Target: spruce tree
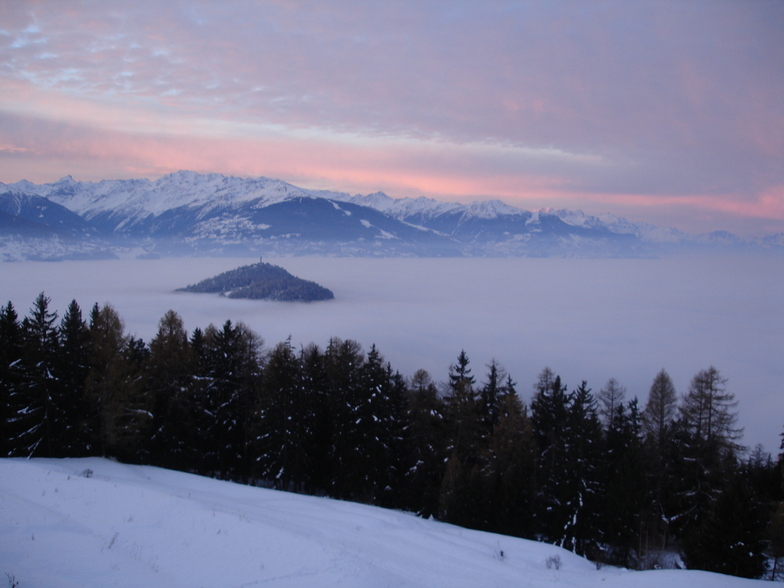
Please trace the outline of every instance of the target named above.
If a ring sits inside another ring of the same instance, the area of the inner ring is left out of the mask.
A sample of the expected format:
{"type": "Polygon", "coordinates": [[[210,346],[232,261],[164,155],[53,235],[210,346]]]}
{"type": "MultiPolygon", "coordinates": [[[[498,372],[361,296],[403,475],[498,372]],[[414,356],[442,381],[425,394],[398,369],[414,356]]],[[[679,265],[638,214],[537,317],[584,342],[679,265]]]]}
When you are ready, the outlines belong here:
{"type": "Polygon", "coordinates": [[[18,446],[15,440],[17,429],[17,416],[15,406],[17,399],[21,393],[23,345],[21,324],[13,304],[9,301],[5,306],[0,307],[0,456],[4,457],[17,454],[18,446]]]}
{"type": "Polygon", "coordinates": [[[512,380],[509,376],[499,395],[497,422],[491,434],[485,456],[485,465],[483,469],[485,499],[490,511],[488,518],[488,530],[509,535],[533,538],[533,513],[535,494],[536,466],[536,449],[531,425],[526,408],[517,395],[512,380]]]}
{"type": "Polygon", "coordinates": [[[92,428],[97,416],[93,411],[86,392],[86,382],[90,369],[90,333],[86,322],[83,318],[81,309],[76,301],[72,300],[64,314],[58,330],[59,348],[55,365],[58,383],[57,408],[57,427],[56,442],[60,456],[76,457],[90,455],[94,450],[92,444],[94,436],[92,428]]]}
{"type": "Polygon", "coordinates": [[[445,464],[448,455],[446,449],[447,445],[444,402],[430,376],[425,370],[419,369],[413,376],[409,385],[409,396],[406,420],[408,424],[405,494],[403,507],[425,517],[438,515],[438,507],[440,487],[445,471],[445,464]]]}
{"type": "Polygon", "coordinates": [[[761,578],[767,569],[766,542],[766,528],[768,521],[768,512],[767,505],[759,501],[748,484],[744,473],[740,472],[732,477],[700,524],[689,532],[684,543],[683,554],[687,567],[754,579],[761,578]]]}
{"type": "Polygon", "coordinates": [[[305,387],[303,370],[289,340],[277,345],[272,351],[264,367],[258,412],[258,417],[252,425],[258,475],[280,489],[296,491],[301,491],[308,486],[311,467],[309,449],[313,442],[313,422],[305,387]]]}
{"type": "Polygon", "coordinates": [[[584,380],[570,397],[565,435],[565,451],[561,481],[566,488],[558,493],[562,498],[562,510],[566,516],[562,534],[558,544],[582,555],[594,555],[600,536],[598,516],[603,498],[601,485],[602,463],[604,452],[602,430],[597,413],[596,400],[584,380]]]}
{"type": "Polygon", "coordinates": [[[562,543],[564,539],[563,532],[568,520],[568,511],[566,505],[569,499],[569,475],[566,452],[567,448],[565,434],[568,428],[570,398],[561,382],[560,376],[556,376],[549,368],[545,368],[539,376],[531,406],[531,421],[538,452],[536,506],[534,510],[534,527],[537,538],[550,543],[562,543]]]}
{"type": "Polygon", "coordinates": [[[784,501],[778,501],[775,505],[775,510],[773,514],[767,530],[766,536],[769,546],[769,554],[771,562],[769,575],[768,579],[772,581],[781,581],[784,577],[784,501]]]}
{"type": "Polygon", "coordinates": [[[310,466],[305,489],[308,493],[326,493],[333,479],[331,455],[334,424],[325,356],[321,349],[316,344],[311,344],[300,350],[299,359],[302,372],[302,384],[303,402],[310,428],[310,444],[306,449],[310,466]]]}
{"type": "Polygon", "coordinates": [[[196,421],[196,408],[192,375],[195,371],[195,356],[191,348],[182,319],[175,311],[169,309],[159,321],[158,330],[149,347],[149,358],[146,362],[146,385],[153,407],[152,433],[150,441],[150,459],[155,463],[167,468],[188,471],[196,471],[198,457],[194,451],[199,433],[196,421]]]}
{"type": "MultiPolygon", "coordinates": [[[[361,346],[356,341],[331,338],[327,347],[325,357],[329,404],[328,409],[332,416],[332,433],[330,444],[331,477],[329,481],[331,495],[337,498],[358,499],[361,489],[365,487],[364,455],[359,453],[360,433],[362,422],[363,417],[362,394],[360,379],[360,369],[365,361],[361,346]]],[[[368,496],[362,495],[361,499],[368,500],[368,496]]]]}
{"type": "Polygon", "coordinates": [[[645,454],[642,429],[642,418],[635,397],[630,402],[616,406],[613,428],[606,429],[604,470],[602,484],[604,489],[603,496],[604,503],[600,512],[602,540],[607,546],[602,558],[605,563],[639,569],[648,567],[649,552],[657,547],[656,537],[651,526],[650,504],[651,500],[647,467],[650,463],[645,454]]]}
{"type": "Polygon", "coordinates": [[[477,455],[477,449],[483,437],[482,417],[483,413],[483,406],[479,396],[474,387],[475,380],[468,366],[470,362],[464,349],[459,355],[456,363],[450,367],[448,387],[444,398],[446,410],[447,422],[450,433],[448,451],[455,454],[460,461],[468,460],[477,455]]]}
{"type": "MultiPolygon", "coordinates": [[[[214,461],[208,457],[214,454],[214,450],[212,434],[214,430],[214,417],[209,396],[213,381],[210,366],[210,353],[207,334],[201,328],[196,327],[191,334],[189,340],[193,364],[191,382],[191,406],[190,411],[192,415],[194,428],[198,432],[193,444],[193,452],[196,458],[194,462],[194,472],[206,476],[215,475],[214,461]]],[[[210,325],[213,331],[215,326],[210,325]]]]}
{"type": "Polygon", "coordinates": [[[261,338],[241,322],[235,326],[228,319],[220,330],[210,325],[205,332],[204,358],[207,377],[207,387],[205,391],[206,410],[210,417],[207,429],[203,432],[209,440],[205,460],[205,467],[219,478],[246,482],[250,471],[250,420],[257,404],[261,367],[260,356],[261,338]]]}
{"type": "Polygon", "coordinates": [[[459,355],[456,363],[450,367],[448,387],[444,399],[448,441],[447,448],[448,458],[447,467],[440,491],[439,507],[440,517],[447,522],[474,528],[483,528],[487,523],[487,510],[483,502],[480,456],[487,439],[487,431],[484,422],[481,399],[474,387],[475,380],[471,373],[468,356],[464,350],[459,355]]]}
{"type": "Polygon", "coordinates": [[[55,438],[56,433],[58,389],[56,364],[59,345],[56,323],[57,313],[49,310],[50,299],[41,292],[34,302],[29,315],[22,320],[23,357],[21,361],[22,375],[18,391],[12,401],[12,411],[15,430],[12,437],[16,455],[27,457],[53,456],[56,449],[55,438]]]}
{"type": "Polygon", "coordinates": [[[502,389],[505,375],[502,368],[498,364],[494,358],[488,366],[487,380],[480,392],[481,410],[488,434],[493,430],[498,420],[498,404],[502,389]]]}

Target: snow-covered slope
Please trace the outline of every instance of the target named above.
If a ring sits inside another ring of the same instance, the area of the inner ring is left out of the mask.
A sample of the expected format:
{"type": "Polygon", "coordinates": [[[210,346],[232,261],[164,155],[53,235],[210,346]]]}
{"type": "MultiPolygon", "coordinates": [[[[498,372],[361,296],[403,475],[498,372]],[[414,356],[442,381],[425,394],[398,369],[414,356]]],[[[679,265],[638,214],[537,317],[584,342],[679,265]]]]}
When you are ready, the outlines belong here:
{"type": "Polygon", "coordinates": [[[207,204],[218,206],[261,199],[267,205],[300,196],[311,196],[310,192],[279,180],[264,178],[240,178],[215,174],[204,175],[188,171],[181,171],[164,176],[154,182],[147,180],[104,180],[100,182],[76,182],[70,175],[50,184],[36,185],[23,180],[7,187],[43,196],[89,219],[100,212],[113,211],[123,211],[145,216],[149,214],[158,215],[168,210],[184,206],[196,207],[207,204]]]}
{"type": "Polygon", "coordinates": [[[695,238],[686,233],[670,227],[659,227],[648,223],[632,222],[624,218],[607,213],[597,216],[588,215],[579,209],[575,211],[560,209],[544,208],[541,212],[555,215],[568,224],[573,226],[593,228],[602,227],[619,234],[631,234],[646,242],[657,243],[672,243],[687,242],[695,238]]]}
{"type": "Polygon", "coordinates": [[[762,585],[758,582],[694,571],[633,572],[604,567],[598,571],[592,563],[555,546],[460,528],[379,508],[238,485],[150,467],[123,465],[100,458],[82,459],[0,459],[0,573],[20,588],[123,587],[236,587],[245,586],[310,587],[509,588],[519,587],[620,588],[740,588],[762,585]]]}
{"type": "Polygon", "coordinates": [[[382,192],[365,195],[358,195],[344,199],[358,205],[373,208],[400,220],[419,215],[430,217],[459,210],[463,210],[464,206],[458,203],[447,203],[424,197],[414,198],[402,198],[398,199],[392,198],[382,192]]]}

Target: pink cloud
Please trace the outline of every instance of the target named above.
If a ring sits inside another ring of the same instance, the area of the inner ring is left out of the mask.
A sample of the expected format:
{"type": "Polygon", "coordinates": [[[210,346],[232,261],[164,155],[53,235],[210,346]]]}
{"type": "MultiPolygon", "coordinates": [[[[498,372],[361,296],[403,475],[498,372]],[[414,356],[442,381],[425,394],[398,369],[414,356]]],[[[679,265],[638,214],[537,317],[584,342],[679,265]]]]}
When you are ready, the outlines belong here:
{"type": "Polygon", "coordinates": [[[4,34],[0,35],[0,135],[8,146],[0,155],[4,179],[23,170],[41,179],[75,170],[153,175],[180,168],[250,175],[269,175],[351,191],[385,189],[400,195],[427,194],[461,199],[500,197],[525,205],[545,206],[554,202],[584,206],[635,207],[641,215],[673,206],[698,218],[700,209],[757,218],[780,218],[777,186],[784,184],[784,122],[780,59],[784,46],[776,24],[784,15],[780,4],[760,2],[749,8],[730,3],[671,4],[658,2],[581,4],[453,2],[405,6],[343,2],[324,4],[305,2],[218,4],[207,2],[172,4],[141,0],[118,11],[111,4],[63,5],[20,1],[0,6],[4,34]]]}

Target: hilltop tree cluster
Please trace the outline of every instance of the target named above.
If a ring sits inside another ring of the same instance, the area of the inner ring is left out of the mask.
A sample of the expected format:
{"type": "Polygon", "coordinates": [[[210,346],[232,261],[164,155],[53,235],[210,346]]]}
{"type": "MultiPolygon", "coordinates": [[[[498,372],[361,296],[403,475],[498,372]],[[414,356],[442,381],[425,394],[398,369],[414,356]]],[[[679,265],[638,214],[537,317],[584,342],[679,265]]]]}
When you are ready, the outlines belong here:
{"type": "Polygon", "coordinates": [[[73,457],[99,455],[281,489],[403,509],[459,525],[554,543],[601,562],[643,569],[663,565],[663,555],[679,549],[686,566],[751,577],[778,573],[779,556],[784,556],[784,510],[779,463],[758,448],[747,458],[740,447],[735,400],[720,372],[712,366],[697,373],[680,399],[666,370],[655,376],[644,408],[613,378],[596,395],[584,381],[571,391],[550,368],[539,373],[530,407],[520,399],[515,381],[494,361],[478,381],[463,351],[440,386],[422,369],[406,380],[384,360],[374,345],[366,354],[358,342],[332,338],[325,349],[313,344],[296,350],[288,340],[266,349],[258,335],[239,322],[197,329],[188,335],[178,314],[170,310],[160,320],[158,332],[149,343],[125,334],[121,318],[111,305],[94,305],[86,319],[74,300],[60,320],[42,293],[22,320],[10,302],[0,310],[0,450],[5,457],[73,457]]]}
{"type": "Polygon", "coordinates": [[[334,295],[331,291],[312,281],[304,280],[293,275],[281,267],[266,263],[260,262],[255,264],[244,266],[231,270],[178,290],[179,291],[197,293],[220,293],[232,298],[266,299],[281,301],[303,301],[308,302],[333,299],[334,295]]]}

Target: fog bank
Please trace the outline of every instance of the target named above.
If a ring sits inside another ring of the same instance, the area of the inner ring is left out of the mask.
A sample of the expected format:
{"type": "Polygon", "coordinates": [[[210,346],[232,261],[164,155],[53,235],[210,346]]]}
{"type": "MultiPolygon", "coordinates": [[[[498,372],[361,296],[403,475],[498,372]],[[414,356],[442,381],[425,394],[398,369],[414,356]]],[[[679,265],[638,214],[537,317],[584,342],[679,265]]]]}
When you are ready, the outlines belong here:
{"type": "Polygon", "coordinates": [[[402,259],[310,258],[264,259],[334,291],[336,300],[316,303],[285,303],[228,299],[214,295],[175,293],[175,289],[256,260],[224,258],[1,263],[0,301],[12,300],[20,315],[25,315],[37,294],[43,290],[61,315],[70,299],[77,299],[86,316],[93,302],[110,302],[125,320],[127,331],[149,341],[156,333],[158,320],[170,308],[181,314],[188,330],[230,320],[244,322],[261,335],[270,346],[291,336],[295,346],[314,342],[324,347],[332,336],[355,339],[368,349],[373,342],[395,369],[408,376],[421,367],[442,382],[460,350],[465,348],[478,381],[483,381],[487,363],[494,357],[516,380],[521,397],[528,402],[538,372],[549,365],[572,390],[584,379],[595,392],[614,376],[644,405],[652,379],[661,368],[667,369],[681,395],[696,372],[714,364],[728,380],[728,389],[736,394],[746,446],[762,443],[768,451],[777,452],[784,414],[784,258],[696,257],[649,260],[605,259],[402,259]]]}

